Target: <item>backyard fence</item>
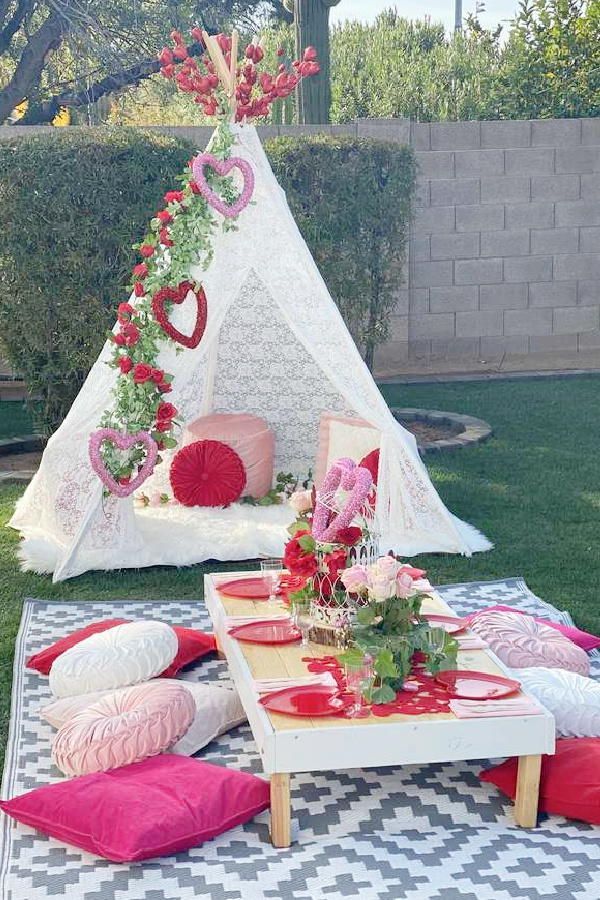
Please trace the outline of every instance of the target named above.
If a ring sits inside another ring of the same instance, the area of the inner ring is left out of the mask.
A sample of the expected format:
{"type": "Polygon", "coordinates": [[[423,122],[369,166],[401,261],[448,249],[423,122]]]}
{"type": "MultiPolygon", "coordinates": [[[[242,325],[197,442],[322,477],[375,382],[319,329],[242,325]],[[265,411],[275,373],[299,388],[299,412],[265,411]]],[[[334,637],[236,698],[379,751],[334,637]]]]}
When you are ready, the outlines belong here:
{"type": "MultiPolygon", "coordinates": [[[[559,120],[414,123],[403,120],[360,120],[350,125],[262,127],[261,137],[321,132],[366,136],[412,145],[419,163],[419,185],[404,284],[399,286],[390,339],[378,352],[376,370],[381,376],[411,371],[474,371],[493,369],[598,368],[600,345],[600,118],[559,120]]],[[[202,149],[213,131],[208,127],[159,128],[189,138],[202,149]]],[[[0,127],[0,138],[33,132],[34,128],[0,127]]],[[[51,140],[58,131],[42,127],[51,140]]]]}

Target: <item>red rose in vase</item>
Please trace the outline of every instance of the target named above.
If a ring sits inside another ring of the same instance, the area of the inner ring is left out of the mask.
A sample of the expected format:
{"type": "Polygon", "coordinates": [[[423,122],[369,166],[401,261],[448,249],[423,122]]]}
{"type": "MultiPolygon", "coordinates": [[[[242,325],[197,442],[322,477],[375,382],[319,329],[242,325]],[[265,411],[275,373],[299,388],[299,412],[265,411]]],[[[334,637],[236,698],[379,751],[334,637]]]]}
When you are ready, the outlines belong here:
{"type": "Polygon", "coordinates": [[[347,567],[347,551],[343,549],[338,549],[326,555],[324,561],[327,567],[328,575],[331,579],[335,580],[339,577],[339,573],[347,567]]]}
{"type": "Polygon", "coordinates": [[[339,530],[336,535],[336,542],[349,546],[353,546],[361,540],[362,536],[362,528],[355,526],[349,526],[339,530]]]}
{"type": "Polygon", "coordinates": [[[285,548],[283,560],[286,567],[293,575],[298,575],[310,578],[316,574],[318,567],[316,556],[312,551],[307,551],[303,549],[299,542],[299,538],[310,533],[305,530],[296,533],[295,537],[288,541],[285,548]]]}

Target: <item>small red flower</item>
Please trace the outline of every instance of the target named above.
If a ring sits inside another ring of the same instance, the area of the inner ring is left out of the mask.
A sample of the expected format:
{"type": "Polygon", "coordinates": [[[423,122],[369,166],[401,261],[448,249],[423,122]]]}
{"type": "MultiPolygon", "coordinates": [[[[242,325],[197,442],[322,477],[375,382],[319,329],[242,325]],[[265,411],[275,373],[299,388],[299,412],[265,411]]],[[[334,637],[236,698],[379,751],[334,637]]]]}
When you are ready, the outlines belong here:
{"type": "Polygon", "coordinates": [[[160,393],[167,393],[172,391],[172,385],[166,382],[162,382],[158,385],[158,389],[160,393]]]}
{"type": "Polygon", "coordinates": [[[164,375],[163,371],[159,369],[153,368],[151,371],[151,377],[152,381],[159,385],[163,382],[164,375]]]}
{"type": "Polygon", "coordinates": [[[169,191],[164,195],[164,199],[166,203],[180,202],[184,199],[184,195],[183,191],[173,190],[175,191],[169,191]]]}
{"type": "Polygon", "coordinates": [[[115,338],[115,342],[120,345],[129,346],[135,345],[139,339],[140,335],[139,329],[131,322],[122,324],[120,334],[117,334],[115,338]]]}
{"type": "Polygon", "coordinates": [[[163,422],[172,420],[177,414],[178,410],[171,402],[161,402],[158,407],[156,415],[157,422],[163,422]]]}
{"type": "Polygon", "coordinates": [[[150,380],[152,375],[152,367],[145,363],[141,362],[136,364],[133,369],[133,376],[135,384],[141,384],[150,380]]]}
{"type": "Polygon", "coordinates": [[[200,194],[200,189],[197,183],[193,180],[191,180],[188,184],[189,187],[193,194],[197,195],[200,194]]]}
{"type": "Polygon", "coordinates": [[[173,220],[173,215],[167,210],[161,210],[156,214],[156,218],[164,225],[171,223],[173,220]]]}
{"type": "Polygon", "coordinates": [[[170,238],[169,230],[166,228],[162,228],[159,233],[159,239],[161,244],[166,247],[170,247],[174,246],[174,242],[170,238]]]}
{"type": "Polygon", "coordinates": [[[140,263],[133,267],[132,271],[134,276],[138,278],[145,278],[148,273],[148,266],[144,263],[140,263]]]}
{"type": "Polygon", "coordinates": [[[131,316],[135,314],[135,309],[128,303],[119,303],[117,311],[118,320],[121,322],[128,322],[131,316]]]}
{"type": "Polygon", "coordinates": [[[135,296],[141,297],[145,295],[145,290],[144,286],[140,281],[136,281],[133,286],[135,296]]]}
{"type": "Polygon", "coordinates": [[[170,49],[165,47],[163,48],[158,56],[158,60],[162,66],[166,66],[172,64],[173,60],[173,55],[170,49]]]}
{"type": "Polygon", "coordinates": [[[120,370],[122,374],[126,374],[131,371],[133,367],[133,363],[129,356],[121,355],[119,358],[118,363],[120,370]]]}
{"type": "Polygon", "coordinates": [[[147,244],[145,244],[140,247],[140,254],[145,258],[150,258],[154,254],[155,250],[154,246],[147,244]]]}

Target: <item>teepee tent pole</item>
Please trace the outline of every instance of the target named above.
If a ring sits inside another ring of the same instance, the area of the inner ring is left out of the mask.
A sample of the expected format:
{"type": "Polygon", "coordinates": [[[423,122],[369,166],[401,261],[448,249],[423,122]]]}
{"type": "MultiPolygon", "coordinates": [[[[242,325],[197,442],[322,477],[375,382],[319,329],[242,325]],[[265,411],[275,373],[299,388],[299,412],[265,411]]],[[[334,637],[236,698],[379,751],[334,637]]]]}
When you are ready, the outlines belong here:
{"type": "Polygon", "coordinates": [[[205,44],[210,57],[215,67],[216,72],[229,97],[232,90],[232,81],[230,72],[225,60],[224,56],[218,43],[214,37],[209,35],[205,30],[202,33],[205,44]]]}
{"type": "Polygon", "coordinates": [[[236,105],[236,91],[237,69],[239,42],[239,36],[238,32],[235,28],[232,32],[232,43],[230,59],[230,99],[231,121],[235,121],[236,105]]]}

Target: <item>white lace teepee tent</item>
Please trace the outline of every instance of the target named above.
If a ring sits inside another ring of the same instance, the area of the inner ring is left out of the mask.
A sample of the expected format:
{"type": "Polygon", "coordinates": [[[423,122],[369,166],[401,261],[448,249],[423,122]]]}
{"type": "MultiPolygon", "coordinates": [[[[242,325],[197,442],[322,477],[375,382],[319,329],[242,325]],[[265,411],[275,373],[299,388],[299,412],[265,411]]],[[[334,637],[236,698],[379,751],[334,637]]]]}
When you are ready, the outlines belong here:
{"type": "MultiPolygon", "coordinates": [[[[238,230],[220,230],[213,236],[213,258],[208,268],[192,267],[189,276],[203,285],[208,309],[206,328],[197,348],[180,350],[170,341],[161,347],[157,365],[174,375],[170,397],[184,423],[213,412],[254,414],[266,419],[276,438],[276,469],[303,474],[315,466],[320,416],[325,410],[365,420],[382,434],[376,512],[382,547],[408,556],[431,550],[466,554],[490,548],[489,542],[473,528],[454,517],[441,502],[418,455],[415,439],[394,419],[362,359],[301,236],[252,125],[232,125],[235,156],[248,162],[254,175],[253,201],[240,213],[238,230]]],[[[57,582],[92,569],[113,569],[160,565],[187,565],[209,559],[245,559],[265,555],[281,555],[293,513],[287,506],[255,507],[237,504],[225,509],[198,509],[179,506],[136,508],[132,497],[108,496],[89,459],[88,442],[110,403],[119,372],[107,365],[116,348],[108,341],[62,425],[49,441],[39,470],[19,503],[10,525],[22,532],[21,557],[24,567],[50,573],[57,582]]],[[[189,298],[170,313],[172,323],[184,334],[192,332],[197,311],[189,298]]],[[[167,452],[144,486],[144,490],[164,489],[168,482],[171,453],[167,452]]]]}

